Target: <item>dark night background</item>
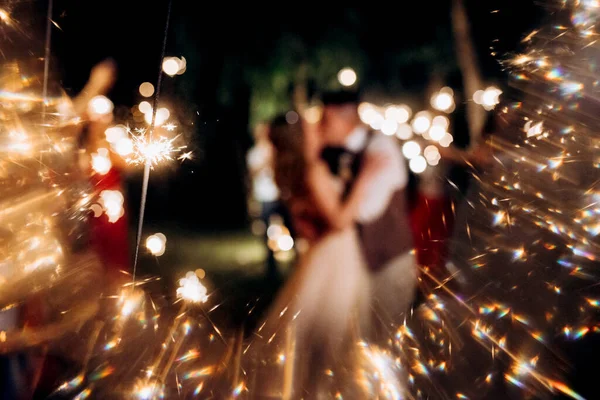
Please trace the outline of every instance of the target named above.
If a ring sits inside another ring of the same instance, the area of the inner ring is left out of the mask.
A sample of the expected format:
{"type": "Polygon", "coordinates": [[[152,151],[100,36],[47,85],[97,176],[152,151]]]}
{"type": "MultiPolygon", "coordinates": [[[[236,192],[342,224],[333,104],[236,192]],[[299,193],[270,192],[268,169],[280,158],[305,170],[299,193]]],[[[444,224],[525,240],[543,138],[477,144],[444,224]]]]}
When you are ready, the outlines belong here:
{"type": "MultiPolygon", "coordinates": [[[[456,61],[450,18],[450,0],[364,3],[360,6],[337,6],[321,3],[277,3],[269,6],[237,5],[233,2],[209,3],[180,0],[172,0],[172,10],[165,55],[187,58],[187,70],[183,75],[164,79],[161,98],[175,109],[180,127],[196,157],[172,170],[152,173],[146,213],[147,226],[167,226],[174,230],[204,232],[236,231],[247,227],[245,153],[252,144],[251,124],[287,109],[297,67],[303,62],[308,66],[307,74],[310,91],[331,87],[340,68],[349,66],[357,70],[361,86],[374,102],[403,101],[417,109],[426,105],[425,90],[434,77],[459,92],[462,82],[456,61]]],[[[93,2],[77,0],[54,0],[52,40],[52,70],[70,95],[76,94],[84,85],[93,66],[109,56],[118,64],[118,81],[109,96],[116,105],[117,117],[139,102],[138,86],[144,81],[156,83],[168,5],[168,0],[106,0],[93,2]]],[[[506,80],[499,61],[517,48],[524,35],[544,22],[544,11],[531,0],[466,0],[473,36],[486,82],[502,86],[506,80]]],[[[27,0],[18,17],[28,38],[24,43],[31,56],[42,56],[47,1],[27,0]]],[[[127,183],[131,222],[136,224],[141,186],[141,173],[132,172],[127,183]]],[[[456,143],[465,145],[464,99],[458,94],[453,123],[456,143]]],[[[593,382],[589,375],[594,371],[578,368],[580,382],[593,382]]],[[[584,345],[573,350],[585,359],[584,345]]]]}
{"type": "MultiPolygon", "coordinates": [[[[162,99],[176,105],[182,127],[197,158],[180,166],[176,175],[164,172],[153,174],[148,202],[147,221],[184,225],[195,230],[234,229],[247,224],[244,155],[251,142],[251,123],[286,109],[296,67],[304,60],[308,65],[309,90],[317,90],[331,86],[340,67],[350,66],[357,70],[362,88],[373,98],[380,101],[400,99],[416,107],[425,104],[424,91],[434,75],[457,90],[462,85],[455,59],[450,17],[450,1],[386,3],[367,3],[356,7],[315,4],[281,4],[269,7],[237,6],[232,3],[201,5],[188,1],[174,0],[165,54],[187,58],[187,70],[184,75],[164,79],[162,99]],[[199,195],[191,196],[194,187],[199,195]]],[[[118,81],[109,96],[117,106],[130,107],[140,101],[138,86],[145,81],[156,83],[168,4],[165,0],[147,1],[137,0],[90,2],[71,0],[54,0],[53,18],[60,28],[53,27],[52,38],[53,70],[58,73],[67,92],[72,95],[82,88],[93,65],[109,56],[118,63],[118,81]]],[[[525,33],[539,25],[542,12],[529,0],[466,1],[472,25],[472,31],[485,78],[492,83],[502,84],[503,74],[498,60],[509,51],[514,50],[525,33]],[[490,56],[492,45],[498,56],[490,56]]],[[[132,209],[138,202],[140,177],[134,173],[129,180],[129,195],[132,209]]],[[[36,15],[43,20],[47,2],[37,0],[33,3],[36,15]]],[[[460,98],[454,124],[455,133],[463,126],[460,98]]],[[[462,135],[454,133],[459,144],[462,135]]],[[[43,27],[43,22],[32,26],[43,27]]]]}

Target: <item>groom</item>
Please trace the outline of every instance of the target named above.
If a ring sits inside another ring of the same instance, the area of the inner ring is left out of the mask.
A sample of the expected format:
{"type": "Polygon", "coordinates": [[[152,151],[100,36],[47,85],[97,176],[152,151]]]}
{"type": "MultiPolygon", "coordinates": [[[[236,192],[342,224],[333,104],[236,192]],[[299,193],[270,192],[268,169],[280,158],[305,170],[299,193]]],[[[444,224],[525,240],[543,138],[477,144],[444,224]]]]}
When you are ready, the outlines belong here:
{"type": "Polygon", "coordinates": [[[332,172],[342,180],[348,193],[360,171],[362,161],[366,156],[374,155],[386,158],[386,163],[378,175],[373,178],[359,208],[359,215],[356,222],[363,254],[372,277],[372,304],[376,314],[374,333],[378,336],[375,340],[386,340],[393,323],[399,324],[412,303],[416,286],[416,265],[408,216],[406,190],[408,175],[405,163],[400,147],[395,138],[373,131],[362,123],[358,114],[358,94],[354,92],[341,91],[326,93],[322,96],[323,110],[321,125],[326,147],[321,156],[328,164],[332,172]]]}

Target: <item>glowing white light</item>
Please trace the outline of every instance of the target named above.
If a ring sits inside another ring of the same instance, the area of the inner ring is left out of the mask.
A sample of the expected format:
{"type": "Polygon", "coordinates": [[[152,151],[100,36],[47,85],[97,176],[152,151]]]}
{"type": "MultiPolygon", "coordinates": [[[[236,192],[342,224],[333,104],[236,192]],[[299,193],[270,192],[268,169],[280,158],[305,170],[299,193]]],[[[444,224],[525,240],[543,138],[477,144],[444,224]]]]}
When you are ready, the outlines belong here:
{"type": "Polygon", "coordinates": [[[389,106],[385,111],[385,118],[388,120],[395,120],[399,124],[407,122],[411,115],[411,111],[409,107],[405,105],[399,106],[389,106]]]}
{"type": "Polygon", "coordinates": [[[426,159],[422,156],[418,156],[410,160],[409,164],[409,168],[410,168],[412,172],[419,174],[423,172],[424,172],[427,167],[427,163],[426,159]]]}
{"type": "Polygon", "coordinates": [[[122,193],[117,190],[105,190],[100,193],[100,203],[102,206],[106,215],[108,216],[109,222],[113,223],[117,221],[120,217],[124,215],[124,198],[122,193]]]}
{"type": "Polygon", "coordinates": [[[454,99],[451,93],[447,92],[439,92],[432,96],[431,103],[432,107],[439,111],[448,112],[454,108],[454,99]]]}
{"type": "MultiPolygon", "coordinates": [[[[170,111],[166,108],[159,108],[156,113],[155,120],[155,126],[160,126],[164,124],[168,119],[170,116],[170,111]]],[[[151,111],[145,114],[145,121],[149,124],[153,123],[152,122],[152,111],[151,111]]]]}
{"type": "Polygon", "coordinates": [[[338,80],[342,85],[347,87],[351,86],[355,84],[357,80],[357,75],[355,71],[351,68],[344,68],[338,72],[338,80]]]}
{"type": "Polygon", "coordinates": [[[375,107],[371,104],[366,102],[362,102],[364,103],[359,104],[358,109],[359,116],[362,122],[366,124],[370,124],[374,117],[378,114],[379,114],[375,107]]]}
{"type": "Polygon", "coordinates": [[[132,140],[126,137],[125,137],[116,142],[112,147],[115,152],[121,156],[127,156],[133,153],[134,149],[134,145],[132,140]]]}
{"type": "Polygon", "coordinates": [[[404,155],[407,159],[411,159],[418,156],[421,152],[421,147],[417,142],[413,141],[409,141],[403,144],[402,151],[404,155]]]}
{"type": "Polygon", "coordinates": [[[138,309],[144,299],[144,291],[135,289],[133,292],[130,290],[124,290],[120,298],[120,303],[122,303],[121,311],[121,315],[125,317],[130,315],[137,309],[138,309]]]}
{"type": "Polygon", "coordinates": [[[104,148],[100,148],[97,152],[92,154],[92,168],[97,174],[104,175],[108,173],[112,167],[112,164],[109,155],[108,150],[104,148]]]}
{"type": "Polygon", "coordinates": [[[127,129],[125,126],[121,125],[116,125],[105,130],[105,135],[106,139],[109,143],[113,144],[117,142],[123,138],[127,138],[127,129]]]}
{"type": "Polygon", "coordinates": [[[535,123],[532,121],[528,121],[525,125],[524,129],[527,134],[527,138],[540,135],[544,133],[544,131],[543,122],[535,123]]]}
{"type": "Polygon", "coordinates": [[[187,301],[198,303],[202,302],[203,303],[208,300],[207,290],[205,286],[201,283],[199,278],[195,273],[190,271],[191,272],[187,272],[185,278],[180,279],[179,282],[180,287],[177,290],[177,296],[187,301]]]}
{"type": "Polygon", "coordinates": [[[411,126],[405,123],[400,125],[399,124],[396,134],[398,138],[402,140],[406,140],[410,139],[413,135],[413,132],[411,126]]]}
{"type": "Polygon", "coordinates": [[[10,141],[8,146],[9,150],[19,153],[26,153],[32,150],[32,144],[28,136],[24,131],[20,130],[14,130],[9,132],[10,141]]]}
{"type": "Polygon", "coordinates": [[[150,380],[149,381],[143,380],[135,384],[133,393],[135,398],[139,400],[153,400],[160,399],[164,398],[164,386],[158,382],[150,380]]]}
{"type": "Polygon", "coordinates": [[[423,154],[429,165],[433,166],[438,165],[439,162],[441,158],[441,155],[437,147],[433,145],[431,145],[426,147],[423,154]]]}
{"type": "Polygon", "coordinates": [[[181,75],[186,71],[187,65],[186,59],[183,57],[177,59],[179,67],[179,71],[178,69],[177,75],[181,75]]]}
{"type": "Polygon", "coordinates": [[[3,10],[5,9],[0,9],[0,20],[5,23],[9,24],[10,22],[10,16],[7,11],[3,10]]]}
{"type": "Polygon", "coordinates": [[[400,105],[400,106],[396,108],[395,115],[396,121],[400,124],[407,123],[410,118],[412,114],[412,111],[410,107],[406,105],[400,105]]]}
{"type": "Polygon", "coordinates": [[[412,127],[414,132],[418,134],[422,134],[427,131],[428,131],[431,126],[431,115],[427,111],[423,111],[418,113],[415,117],[412,122],[412,127]]]}
{"type": "MultiPolygon", "coordinates": [[[[128,163],[135,165],[139,165],[148,163],[152,166],[155,166],[165,161],[172,160],[175,154],[183,150],[187,146],[174,147],[173,144],[177,137],[170,139],[163,137],[155,138],[150,141],[148,135],[141,134],[141,135],[132,136],[134,147],[134,151],[127,160],[128,163]]],[[[177,159],[186,159],[191,157],[190,152],[183,154],[177,159]]]]}
{"type": "Polygon", "coordinates": [[[446,130],[449,128],[450,122],[447,116],[439,115],[435,117],[434,117],[432,121],[432,126],[440,126],[444,128],[446,130]]]}
{"type": "Polygon", "coordinates": [[[397,107],[393,106],[388,106],[385,110],[384,115],[386,120],[396,119],[395,118],[395,116],[397,111],[397,107]]]}
{"type": "Polygon", "coordinates": [[[149,82],[145,82],[140,85],[139,89],[139,93],[144,97],[149,97],[153,95],[155,90],[153,85],[149,82]]]}
{"type": "Polygon", "coordinates": [[[268,238],[273,239],[275,239],[281,236],[283,232],[283,229],[281,225],[275,224],[273,224],[269,226],[267,230],[267,234],[268,238]]]}
{"type": "Polygon", "coordinates": [[[429,136],[432,140],[437,142],[441,140],[445,135],[446,134],[446,130],[441,126],[432,126],[430,130],[429,131],[429,136]]]}
{"type": "Polygon", "coordinates": [[[432,166],[436,166],[438,165],[441,158],[442,157],[438,157],[438,158],[431,159],[427,159],[427,163],[432,166]]]}
{"type": "Polygon", "coordinates": [[[178,60],[174,57],[170,57],[164,59],[162,66],[163,71],[169,76],[173,76],[177,74],[180,68],[178,60]]]}
{"type": "Polygon", "coordinates": [[[385,121],[384,117],[381,114],[377,113],[369,124],[373,130],[379,130],[382,128],[385,121]]]}
{"type": "Polygon", "coordinates": [[[425,148],[423,153],[424,157],[428,160],[436,158],[440,156],[440,154],[438,148],[434,145],[430,145],[425,148]]]}
{"type": "Polygon", "coordinates": [[[483,99],[484,91],[482,90],[478,90],[474,93],[473,98],[473,99],[475,103],[480,105],[483,103],[483,99]]]}
{"type": "Polygon", "coordinates": [[[453,141],[453,136],[449,133],[447,131],[443,138],[439,141],[439,144],[443,147],[449,147],[450,145],[453,141]]]}
{"type": "Polygon", "coordinates": [[[151,113],[152,112],[152,108],[151,104],[147,101],[142,101],[138,106],[138,108],[142,113],[147,114],[151,113]]]}
{"type": "Polygon", "coordinates": [[[100,95],[94,97],[89,101],[88,106],[88,113],[93,116],[99,116],[106,115],[112,112],[113,108],[113,104],[107,97],[100,95]]]}
{"type": "Polygon", "coordinates": [[[490,86],[484,91],[481,97],[481,104],[486,110],[490,110],[494,108],[500,102],[500,98],[502,91],[496,87],[490,86]]]}
{"type": "Polygon", "coordinates": [[[381,129],[382,133],[386,135],[391,136],[395,134],[397,130],[398,126],[398,124],[395,120],[391,119],[386,119],[383,123],[381,129]]]}
{"type": "Polygon", "coordinates": [[[163,255],[166,249],[166,236],[160,233],[156,233],[158,234],[150,235],[146,240],[146,247],[150,252],[153,255],[158,257],[163,255]]]}
{"type": "Polygon", "coordinates": [[[291,236],[287,235],[281,235],[277,240],[277,245],[281,251],[288,251],[292,249],[294,244],[293,238],[291,236]]]}

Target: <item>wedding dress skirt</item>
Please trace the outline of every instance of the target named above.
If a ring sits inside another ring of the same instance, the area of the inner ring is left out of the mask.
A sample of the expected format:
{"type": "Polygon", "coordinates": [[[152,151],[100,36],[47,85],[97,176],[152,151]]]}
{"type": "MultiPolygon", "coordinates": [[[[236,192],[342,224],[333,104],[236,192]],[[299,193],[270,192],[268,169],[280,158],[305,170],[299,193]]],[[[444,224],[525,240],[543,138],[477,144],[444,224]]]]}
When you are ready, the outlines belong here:
{"type": "Polygon", "coordinates": [[[249,387],[252,399],[276,399],[320,398],[315,391],[321,391],[324,379],[334,383],[342,378],[340,374],[353,368],[347,364],[352,362],[352,350],[360,339],[366,335],[371,321],[371,304],[370,279],[360,247],[356,230],[352,228],[328,234],[314,244],[301,261],[274,304],[265,321],[255,334],[255,338],[247,355],[252,358],[249,387]]]}

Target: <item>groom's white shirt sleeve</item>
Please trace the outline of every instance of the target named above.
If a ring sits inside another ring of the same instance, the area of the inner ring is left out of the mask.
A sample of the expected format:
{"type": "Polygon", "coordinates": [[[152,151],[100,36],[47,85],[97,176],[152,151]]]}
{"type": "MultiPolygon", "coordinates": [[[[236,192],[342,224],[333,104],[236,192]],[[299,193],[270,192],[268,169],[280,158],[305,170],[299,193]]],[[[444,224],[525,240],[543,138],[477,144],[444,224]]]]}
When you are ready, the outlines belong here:
{"type": "MultiPolygon", "coordinates": [[[[399,145],[395,138],[378,133],[375,133],[375,137],[372,138],[366,150],[366,154],[380,154],[386,158],[387,162],[385,167],[372,180],[367,186],[367,191],[359,208],[358,222],[366,223],[374,220],[381,216],[386,209],[392,196],[397,190],[404,189],[408,183],[408,174],[406,164],[399,145]]],[[[364,126],[359,126],[349,136],[346,143],[346,147],[350,150],[359,151],[363,146],[368,137],[368,129],[364,126]]]]}

